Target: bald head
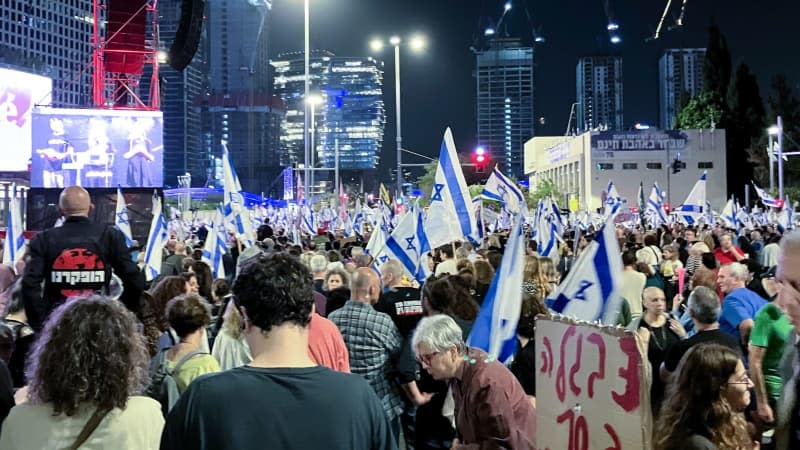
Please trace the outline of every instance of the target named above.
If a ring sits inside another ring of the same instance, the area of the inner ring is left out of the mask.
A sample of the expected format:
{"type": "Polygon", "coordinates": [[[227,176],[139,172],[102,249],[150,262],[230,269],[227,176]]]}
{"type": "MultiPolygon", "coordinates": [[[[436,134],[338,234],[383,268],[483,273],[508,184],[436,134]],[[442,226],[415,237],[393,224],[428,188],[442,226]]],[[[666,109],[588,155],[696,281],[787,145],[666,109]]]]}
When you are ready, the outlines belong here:
{"type": "Polygon", "coordinates": [[[379,297],[381,288],[380,280],[377,274],[370,268],[362,267],[355,270],[351,282],[352,296],[354,300],[372,304],[376,303],[379,297]]]}
{"type": "Polygon", "coordinates": [[[81,216],[88,217],[90,211],[92,206],[89,193],[83,188],[79,186],[71,186],[64,189],[61,193],[59,199],[59,208],[64,216],[68,217],[75,216],[81,216]]]}

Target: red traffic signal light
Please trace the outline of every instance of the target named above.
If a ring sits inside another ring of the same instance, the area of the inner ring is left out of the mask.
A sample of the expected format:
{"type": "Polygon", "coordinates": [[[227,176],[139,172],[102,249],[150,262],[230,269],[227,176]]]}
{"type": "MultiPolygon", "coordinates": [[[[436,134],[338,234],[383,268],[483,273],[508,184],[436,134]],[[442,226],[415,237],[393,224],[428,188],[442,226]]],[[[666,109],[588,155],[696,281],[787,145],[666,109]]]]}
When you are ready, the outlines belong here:
{"type": "Polygon", "coordinates": [[[484,147],[480,146],[475,148],[472,155],[472,161],[476,169],[476,173],[482,173],[485,171],[486,165],[488,162],[488,155],[484,147]]]}
{"type": "Polygon", "coordinates": [[[671,205],[669,203],[665,203],[664,202],[663,207],[666,213],[669,213],[671,210],[671,205]]]}
{"type": "Polygon", "coordinates": [[[777,209],[783,208],[784,204],[784,201],[780,199],[777,199],[775,202],[776,208],[779,208],[777,209]]]}

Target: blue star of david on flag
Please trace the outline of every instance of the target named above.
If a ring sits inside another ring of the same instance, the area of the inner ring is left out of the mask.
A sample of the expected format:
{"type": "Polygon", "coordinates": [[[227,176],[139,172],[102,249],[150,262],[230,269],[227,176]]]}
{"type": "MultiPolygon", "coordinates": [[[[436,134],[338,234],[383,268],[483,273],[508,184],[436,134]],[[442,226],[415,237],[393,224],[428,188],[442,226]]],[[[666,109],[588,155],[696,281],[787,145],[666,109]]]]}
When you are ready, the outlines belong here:
{"type": "Polygon", "coordinates": [[[123,209],[122,211],[117,214],[118,219],[117,222],[119,224],[129,224],[128,218],[127,209],[123,209]]]}
{"type": "Polygon", "coordinates": [[[406,249],[408,250],[412,250],[416,251],[416,247],[414,245],[414,241],[415,237],[413,236],[411,236],[406,238],[408,245],[406,249]]]}
{"type": "Polygon", "coordinates": [[[435,189],[433,196],[431,197],[431,201],[443,201],[442,196],[442,191],[445,187],[444,184],[440,184],[438,183],[434,185],[434,191],[435,189]]]}

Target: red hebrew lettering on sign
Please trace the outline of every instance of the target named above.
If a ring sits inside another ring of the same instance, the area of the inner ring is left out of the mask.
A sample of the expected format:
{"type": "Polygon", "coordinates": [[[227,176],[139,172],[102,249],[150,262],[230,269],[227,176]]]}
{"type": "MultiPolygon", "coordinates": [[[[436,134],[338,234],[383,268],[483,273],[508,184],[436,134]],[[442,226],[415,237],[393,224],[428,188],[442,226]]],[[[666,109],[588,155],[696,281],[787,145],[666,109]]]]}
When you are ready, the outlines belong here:
{"type": "Polygon", "coordinates": [[[624,338],[620,340],[620,348],[627,357],[627,367],[619,369],[619,376],[626,380],[626,390],[621,394],[612,391],[612,397],[618,405],[628,412],[632,411],[639,406],[640,398],[640,386],[641,382],[637,365],[639,354],[634,338],[624,338]]]}
{"type": "Polygon", "coordinates": [[[595,383],[597,380],[601,380],[605,378],[605,370],[606,350],[605,343],[601,335],[597,333],[593,333],[586,339],[591,343],[597,345],[598,349],[598,369],[589,375],[588,392],[590,398],[594,398],[595,392],[595,383]]]}

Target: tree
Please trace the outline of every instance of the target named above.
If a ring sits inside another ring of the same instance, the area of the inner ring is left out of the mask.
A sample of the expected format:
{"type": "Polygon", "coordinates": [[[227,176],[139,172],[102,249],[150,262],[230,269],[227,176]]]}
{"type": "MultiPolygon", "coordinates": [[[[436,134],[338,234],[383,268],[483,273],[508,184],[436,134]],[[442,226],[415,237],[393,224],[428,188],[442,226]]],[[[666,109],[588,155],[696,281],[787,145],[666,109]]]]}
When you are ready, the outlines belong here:
{"type": "Polygon", "coordinates": [[[424,206],[428,204],[434,184],[436,171],[438,166],[438,158],[425,165],[425,173],[419,177],[417,183],[418,189],[422,192],[422,196],[420,198],[420,204],[424,206]]]}
{"type": "Polygon", "coordinates": [[[680,112],[677,117],[676,128],[681,129],[702,129],[715,128],[719,125],[723,115],[723,109],[720,99],[712,92],[706,91],[691,99],[685,107],[680,112]]]}
{"type": "Polygon", "coordinates": [[[759,158],[759,152],[750,150],[758,148],[760,139],[764,134],[766,114],[756,79],[745,63],[740,63],[729,85],[729,91],[727,96],[729,113],[726,131],[726,158],[730,165],[747,157],[754,165],[744,164],[729,168],[727,175],[728,191],[734,193],[742,192],[742,187],[753,178],[754,173],[764,173],[768,168],[766,158],[759,158]]]}
{"type": "MultiPolygon", "coordinates": [[[[783,74],[773,77],[771,84],[771,91],[768,97],[769,112],[768,116],[770,124],[776,124],[777,116],[781,116],[784,130],[784,151],[800,151],[800,100],[797,93],[783,74]]],[[[800,183],[800,157],[790,157],[784,164],[784,185],[800,183]]]]}
{"type": "Polygon", "coordinates": [[[704,63],[704,90],[713,93],[720,99],[724,99],[728,92],[728,88],[731,78],[731,72],[732,66],[730,52],[727,46],[727,42],[717,25],[713,24],[708,28],[708,40],[704,63]]]}
{"type": "Polygon", "coordinates": [[[537,204],[539,200],[552,196],[554,200],[558,201],[562,198],[562,194],[559,190],[555,182],[549,179],[542,179],[537,185],[534,191],[530,192],[528,202],[531,207],[537,204]]]}

